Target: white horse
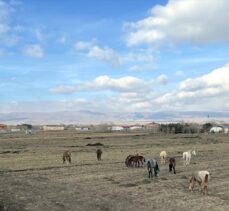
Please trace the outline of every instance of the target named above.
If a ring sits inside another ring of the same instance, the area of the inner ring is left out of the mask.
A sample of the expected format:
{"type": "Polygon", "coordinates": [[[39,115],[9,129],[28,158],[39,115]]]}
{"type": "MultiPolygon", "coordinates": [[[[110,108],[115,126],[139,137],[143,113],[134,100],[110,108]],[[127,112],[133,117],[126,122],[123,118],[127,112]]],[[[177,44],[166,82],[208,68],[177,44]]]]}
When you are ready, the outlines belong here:
{"type": "Polygon", "coordinates": [[[167,154],[166,151],[161,151],[160,156],[161,160],[161,164],[165,164],[166,158],[167,158],[167,154]]]}
{"type": "Polygon", "coordinates": [[[189,189],[190,190],[192,191],[196,183],[198,183],[201,188],[202,185],[203,191],[204,194],[208,193],[207,192],[208,184],[209,178],[210,180],[210,175],[208,171],[197,171],[195,172],[194,172],[190,180],[189,189]]]}
{"type": "Polygon", "coordinates": [[[185,166],[190,164],[191,156],[192,155],[196,155],[196,151],[194,150],[190,150],[186,152],[183,152],[183,162],[185,166]]]}

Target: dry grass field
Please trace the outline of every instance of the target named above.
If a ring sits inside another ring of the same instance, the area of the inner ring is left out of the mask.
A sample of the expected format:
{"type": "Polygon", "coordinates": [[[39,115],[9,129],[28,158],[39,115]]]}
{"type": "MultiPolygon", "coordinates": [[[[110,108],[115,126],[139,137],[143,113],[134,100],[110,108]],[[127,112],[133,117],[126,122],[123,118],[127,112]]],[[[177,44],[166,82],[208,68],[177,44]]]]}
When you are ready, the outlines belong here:
{"type": "Polygon", "coordinates": [[[88,132],[82,133],[63,131],[61,132],[40,132],[31,135],[19,134],[0,134],[0,210],[21,211],[27,210],[36,211],[62,211],[69,210],[73,211],[120,210],[126,211],[145,210],[178,211],[205,211],[209,210],[216,211],[229,211],[229,136],[224,134],[188,134],[172,135],[152,134],[148,132],[134,132],[92,133],[88,132]],[[146,158],[156,158],[159,162],[159,154],[161,150],[166,150],[169,156],[175,156],[177,160],[177,175],[168,172],[168,164],[159,166],[161,170],[159,178],[148,179],[146,166],[139,168],[127,168],[123,163],[128,154],[142,153],[146,158]],[[193,170],[209,170],[211,175],[208,195],[204,195],[196,188],[193,192],[189,192],[188,188],[190,175],[193,170]],[[192,158],[190,166],[184,167],[182,163],[182,152],[193,148],[197,149],[197,156],[192,158]],[[97,161],[95,152],[96,146],[85,146],[98,142],[103,143],[102,161],[97,161]],[[72,151],[72,164],[62,164],[62,152],[68,149],[72,151]]]}

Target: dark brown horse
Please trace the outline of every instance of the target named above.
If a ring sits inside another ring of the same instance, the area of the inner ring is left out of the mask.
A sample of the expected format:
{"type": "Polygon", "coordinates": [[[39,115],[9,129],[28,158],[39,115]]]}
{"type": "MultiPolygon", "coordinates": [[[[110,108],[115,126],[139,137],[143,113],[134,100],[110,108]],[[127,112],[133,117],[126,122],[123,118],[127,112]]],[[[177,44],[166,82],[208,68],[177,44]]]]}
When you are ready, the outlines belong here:
{"type": "Polygon", "coordinates": [[[71,151],[67,150],[68,151],[64,151],[62,159],[63,159],[63,163],[65,163],[66,159],[70,164],[71,162],[71,151]]]}
{"type": "Polygon", "coordinates": [[[143,156],[136,154],[138,155],[129,155],[126,160],[127,166],[128,166],[135,167],[133,166],[138,167],[143,166],[144,162],[145,162],[145,158],[143,156]]]}
{"type": "Polygon", "coordinates": [[[97,157],[98,162],[100,159],[101,161],[102,150],[101,149],[97,149],[96,151],[97,157]]]}
{"type": "Polygon", "coordinates": [[[134,156],[132,155],[128,155],[125,161],[125,164],[128,168],[130,165],[129,159],[132,157],[134,156]]]}
{"type": "Polygon", "coordinates": [[[144,157],[140,155],[138,155],[138,159],[140,164],[143,166],[144,162],[146,161],[144,157]]]}
{"type": "Polygon", "coordinates": [[[174,157],[170,157],[172,158],[169,158],[169,171],[170,173],[173,169],[174,174],[176,174],[176,168],[175,170],[176,164],[176,159],[174,157]]]}

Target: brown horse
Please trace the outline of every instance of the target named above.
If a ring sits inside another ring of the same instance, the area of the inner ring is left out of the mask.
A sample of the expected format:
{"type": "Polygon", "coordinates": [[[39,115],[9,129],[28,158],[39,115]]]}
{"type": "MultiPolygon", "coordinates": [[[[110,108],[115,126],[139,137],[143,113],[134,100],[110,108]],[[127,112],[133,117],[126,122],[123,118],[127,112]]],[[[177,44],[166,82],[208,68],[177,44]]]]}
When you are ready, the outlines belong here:
{"type": "Polygon", "coordinates": [[[97,149],[96,151],[97,157],[98,162],[100,159],[101,161],[102,150],[101,149],[97,149]]]}
{"type": "Polygon", "coordinates": [[[142,167],[145,161],[145,158],[143,156],[136,154],[138,155],[129,155],[126,160],[127,166],[131,166],[131,167],[135,166],[136,167],[140,167],[140,164],[142,167]]]}
{"type": "Polygon", "coordinates": [[[169,158],[169,171],[170,173],[173,169],[174,174],[176,174],[176,168],[175,170],[176,164],[176,159],[174,157],[170,157],[172,158],[169,158]]]}
{"type": "Polygon", "coordinates": [[[63,159],[63,163],[65,163],[66,159],[70,164],[71,162],[71,151],[67,150],[68,151],[64,151],[62,159],[63,159]]]}
{"type": "Polygon", "coordinates": [[[129,159],[132,157],[134,156],[132,155],[128,155],[125,161],[125,164],[128,168],[130,165],[129,159]]]}
{"type": "Polygon", "coordinates": [[[138,155],[138,159],[140,164],[143,166],[144,162],[146,161],[144,157],[140,155],[138,155]]]}

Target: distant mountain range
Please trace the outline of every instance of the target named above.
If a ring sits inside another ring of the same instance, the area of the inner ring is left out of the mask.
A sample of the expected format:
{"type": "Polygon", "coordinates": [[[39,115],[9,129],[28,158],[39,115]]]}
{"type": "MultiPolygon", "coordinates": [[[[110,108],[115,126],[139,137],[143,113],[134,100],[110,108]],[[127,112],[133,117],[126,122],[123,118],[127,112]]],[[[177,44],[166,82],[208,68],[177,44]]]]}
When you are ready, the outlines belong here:
{"type": "Polygon", "coordinates": [[[220,121],[229,122],[229,112],[135,112],[131,113],[115,112],[107,113],[87,111],[60,111],[58,112],[22,112],[4,113],[0,114],[0,123],[9,124],[19,124],[26,123],[35,125],[52,124],[89,124],[112,123],[139,122],[169,122],[186,121],[199,122],[216,121],[220,121]]]}

